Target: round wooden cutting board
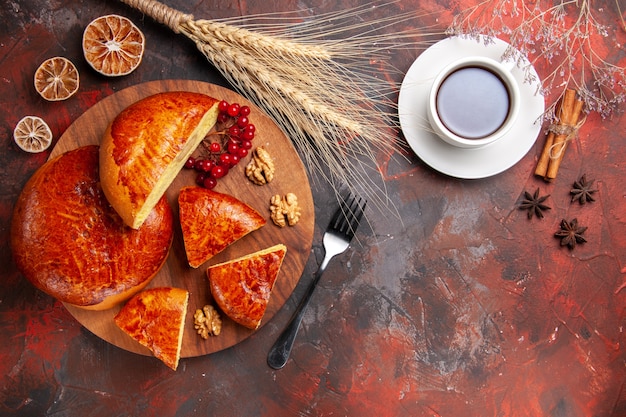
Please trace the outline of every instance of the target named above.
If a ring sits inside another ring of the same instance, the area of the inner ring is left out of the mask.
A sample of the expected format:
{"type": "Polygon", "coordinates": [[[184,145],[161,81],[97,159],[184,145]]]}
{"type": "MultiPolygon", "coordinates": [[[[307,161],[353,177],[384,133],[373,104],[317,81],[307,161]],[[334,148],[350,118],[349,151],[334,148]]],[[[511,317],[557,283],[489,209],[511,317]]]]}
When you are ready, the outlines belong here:
{"type": "MultiPolygon", "coordinates": [[[[50,158],[81,146],[98,144],[107,126],[124,108],[140,99],[156,93],[167,91],[191,91],[203,93],[216,98],[247,105],[253,109],[249,119],[256,125],[256,136],[253,142],[253,148],[262,144],[273,157],[276,166],[275,179],[265,186],[254,185],[245,177],[244,169],[250,157],[243,160],[219,181],[215,191],[230,194],[254,208],[268,220],[265,226],[241,239],[197,269],[188,266],[180,227],[176,228],[172,247],[166,264],[148,287],[171,286],[187,289],[190,295],[181,357],[191,357],[209,354],[233,346],[251,335],[253,331],[237,324],[221,314],[223,322],[221,335],[204,340],[194,330],[193,311],[207,304],[212,304],[206,271],[208,265],[229,260],[280,243],[287,245],[287,252],[262,323],[267,323],[284,304],[297,284],[306,264],[311,249],[314,229],[314,205],[306,171],[293,145],[274,122],[255,106],[236,93],[225,88],[199,81],[181,80],[159,80],[145,83],[128,88],[103,99],[78,118],[64,133],[51,153],[50,158]],[[302,218],[295,226],[280,228],[274,225],[269,217],[269,203],[272,195],[286,195],[289,191],[296,194],[302,210],[302,218]]],[[[123,349],[145,355],[151,355],[150,351],[137,343],[116,326],[113,319],[122,306],[104,311],[89,311],[66,304],[67,309],[82,325],[101,338],[123,349]]],[[[190,170],[182,170],[166,193],[178,224],[178,193],[183,186],[194,185],[195,173],[190,170]]]]}

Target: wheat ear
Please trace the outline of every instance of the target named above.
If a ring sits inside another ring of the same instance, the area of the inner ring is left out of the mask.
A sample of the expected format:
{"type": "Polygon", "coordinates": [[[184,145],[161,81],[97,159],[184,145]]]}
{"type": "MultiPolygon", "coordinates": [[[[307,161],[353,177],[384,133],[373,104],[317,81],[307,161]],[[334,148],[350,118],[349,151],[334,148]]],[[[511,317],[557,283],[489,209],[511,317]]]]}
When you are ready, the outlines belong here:
{"type": "Polygon", "coordinates": [[[121,0],[192,40],[205,56],[238,91],[269,114],[291,139],[303,158],[306,166],[332,185],[337,194],[341,185],[366,194],[375,206],[388,208],[397,213],[386,192],[384,181],[372,181],[373,175],[381,179],[378,158],[404,152],[403,144],[398,140],[395,101],[398,85],[384,78],[379,78],[370,66],[370,59],[382,66],[390,49],[416,47],[419,34],[413,31],[380,35],[375,29],[387,28],[416,16],[407,14],[383,18],[373,23],[362,15],[376,10],[371,4],[335,14],[327,14],[303,23],[264,15],[218,21],[194,19],[192,15],[182,13],[154,0],[121,0]],[[329,34],[336,39],[325,39],[329,34]]]}

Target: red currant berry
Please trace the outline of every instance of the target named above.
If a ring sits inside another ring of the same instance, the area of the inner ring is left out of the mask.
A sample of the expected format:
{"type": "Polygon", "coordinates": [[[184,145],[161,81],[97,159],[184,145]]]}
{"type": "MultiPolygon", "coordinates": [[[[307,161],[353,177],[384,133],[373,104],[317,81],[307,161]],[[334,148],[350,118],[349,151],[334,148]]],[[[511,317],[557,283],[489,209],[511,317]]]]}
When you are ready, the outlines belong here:
{"type": "Polygon", "coordinates": [[[207,176],[205,173],[201,172],[197,174],[196,179],[196,183],[201,186],[203,186],[203,184],[207,176]]]}
{"type": "Polygon", "coordinates": [[[236,154],[239,149],[239,147],[236,143],[232,142],[229,142],[228,145],[227,152],[231,154],[236,154]]]}
{"type": "Polygon", "coordinates": [[[227,112],[228,108],[229,108],[229,104],[227,101],[223,100],[218,104],[218,110],[221,112],[227,112]]]}
{"type": "Polygon", "coordinates": [[[245,130],[253,132],[253,133],[256,132],[256,128],[254,124],[250,123],[245,127],[245,130]]]}
{"type": "Polygon", "coordinates": [[[242,159],[245,158],[248,154],[248,149],[242,147],[238,149],[237,154],[241,160],[242,159]]]}
{"type": "Polygon", "coordinates": [[[244,129],[240,136],[241,139],[244,140],[250,141],[254,139],[255,136],[255,132],[253,131],[248,130],[244,129]]]}
{"type": "Polygon", "coordinates": [[[249,106],[243,105],[245,106],[241,106],[239,114],[242,116],[248,116],[251,112],[251,110],[249,106]]]}
{"type": "Polygon", "coordinates": [[[242,128],[246,127],[249,123],[249,118],[246,116],[240,116],[237,121],[237,125],[241,128],[242,128]]]}
{"type": "Polygon", "coordinates": [[[229,129],[229,134],[233,137],[239,137],[241,133],[241,129],[236,125],[232,125],[229,129]]]}
{"type": "Polygon", "coordinates": [[[230,157],[230,166],[233,167],[239,163],[240,162],[240,158],[238,154],[237,153],[235,154],[231,154],[230,157]]]}
{"type": "Polygon", "coordinates": [[[208,178],[205,178],[202,185],[204,188],[211,189],[215,188],[216,184],[217,186],[217,181],[215,178],[211,177],[206,177],[208,178]]]}
{"type": "Polygon", "coordinates": [[[219,153],[221,149],[221,148],[220,144],[216,142],[212,142],[210,145],[210,151],[213,153],[219,153]]]}
{"type": "Polygon", "coordinates": [[[244,149],[249,150],[252,148],[252,144],[250,140],[244,138],[243,137],[240,146],[240,148],[244,149]]]}
{"type": "Polygon", "coordinates": [[[224,145],[224,150],[227,151],[228,147],[233,146],[231,145],[236,145],[238,146],[240,141],[239,138],[230,137],[226,143],[224,145]]]}
{"type": "Polygon", "coordinates": [[[228,171],[227,170],[224,166],[220,165],[217,165],[212,168],[211,173],[212,177],[216,179],[222,178],[226,175],[228,171]]]}
{"type": "Polygon", "coordinates": [[[218,123],[225,123],[228,121],[229,117],[227,113],[221,113],[221,111],[218,115],[217,120],[218,123]]]}
{"type": "Polygon", "coordinates": [[[233,103],[228,107],[227,112],[229,116],[234,117],[238,116],[240,111],[240,105],[236,103],[233,103]]]}
{"type": "Polygon", "coordinates": [[[227,166],[231,164],[231,159],[232,155],[227,153],[224,153],[220,155],[220,160],[221,164],[227,166]]]}
{"type": "Polygon", "coordinates": [[[195,165],[196,161],[195,158],[191,157],[189,157],[184,166],[187,169],[193,169],[195,165]]]}

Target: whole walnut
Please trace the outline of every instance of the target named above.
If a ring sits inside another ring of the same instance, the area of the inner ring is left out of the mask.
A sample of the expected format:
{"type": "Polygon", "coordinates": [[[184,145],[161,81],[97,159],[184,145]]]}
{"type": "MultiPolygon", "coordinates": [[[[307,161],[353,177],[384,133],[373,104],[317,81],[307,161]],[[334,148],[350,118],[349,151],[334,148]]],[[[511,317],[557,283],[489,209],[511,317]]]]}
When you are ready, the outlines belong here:
{"type": "Polygon", "coordinates": [[[204,339],[208,339],[209,336],[218,336],[221,332],[222,322],[218,312],[212,305],[206,305],[201,309],[197,309],[194,314],[194,327],[199,335],[204,339]]]}
{"type": "Polygon", "coordinates": [[[272,181],[274,177],[275,169],[274,161],[269,153],[262,146],[258,146],[253,153],[251,160],[245,169],[246,176],[250,179],[250,181],[257,185],[263,185],[272,181]]]}
{"type": "Polygon", "coordinates": [[[297,196],[293,193],[288,193],[283,197],[276,195],[272,196],[270,202],[270,216],[275,225],[281,227],[285,227],[286,225],[293,226],[298,222],[301,216],[301,209],[298,203],[297,196]]]}

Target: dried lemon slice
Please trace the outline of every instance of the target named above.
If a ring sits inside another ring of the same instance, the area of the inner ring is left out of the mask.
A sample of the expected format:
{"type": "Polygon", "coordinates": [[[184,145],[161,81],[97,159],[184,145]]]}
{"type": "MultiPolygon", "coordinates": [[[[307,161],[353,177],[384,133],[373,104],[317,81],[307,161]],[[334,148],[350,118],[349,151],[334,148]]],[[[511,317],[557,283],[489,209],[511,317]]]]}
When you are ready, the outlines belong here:
{"type": "Polygon", "coordinates": [[[26,152],[35,153],[41,152],[47,149],[51,144],[53,136],[49,127],[45,121],[39,117],[35,116],[26,116],[18,122],[14,130],[14,140],[19,147],[26,152]]]}
{"type": "Polygon", "coordinates": [[[83,34],[82,46],[85,59],[99,73],[108,76],[120,76],[130,74],[141,62],[145,48],[145,38],[142,32],[128,18],[117,15],[105,15],[97,18],[87,25],[83,34]]]}
{"type": "Polygon", "coordinates": [[[53,57],[43,62],[35,72],[34,81],[35,88],[40,95],[45,99],[49,101],[58,101],[67,99],[76,93],[79,87],[79,74],[74,64],[66,58],[62,57],[53,57]]]}

